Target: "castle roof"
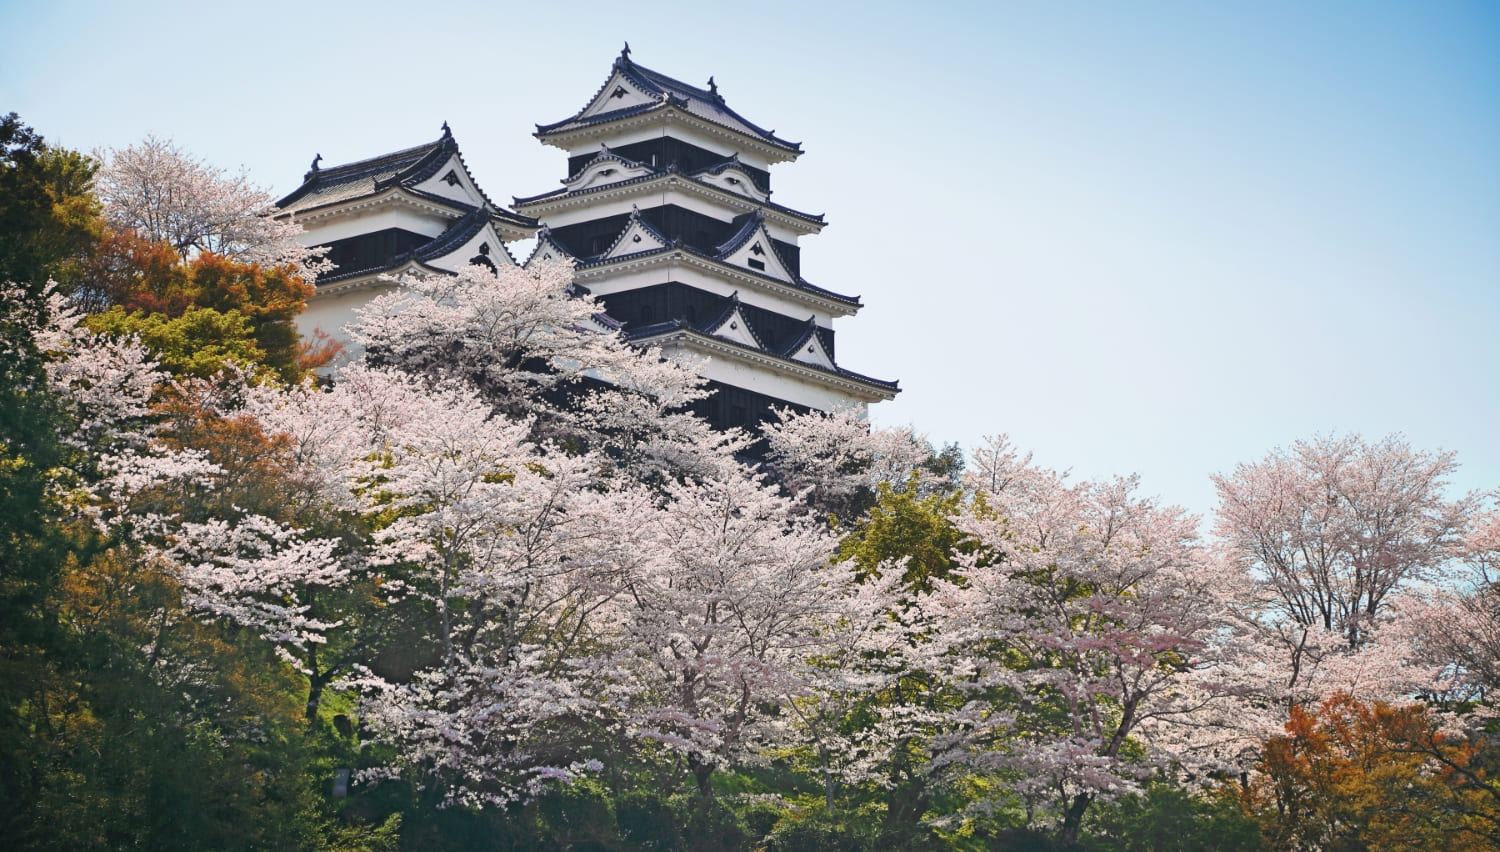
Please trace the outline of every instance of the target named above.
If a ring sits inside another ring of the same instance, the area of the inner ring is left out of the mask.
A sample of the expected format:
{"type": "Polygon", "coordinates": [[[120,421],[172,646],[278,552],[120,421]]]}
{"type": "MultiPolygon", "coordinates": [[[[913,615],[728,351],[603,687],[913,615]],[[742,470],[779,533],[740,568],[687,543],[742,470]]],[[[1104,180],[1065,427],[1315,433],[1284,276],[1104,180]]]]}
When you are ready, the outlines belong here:
{"type": "Polygon", "coordinates": [[[636,117],[681,112],[691,118],[752,141],[777,160],[793,159],[802,152],[800,143],[785,140],[749,121],[728,106],[711,77],[707,89],[692,85],[644,67],[631,60],[628,43],[613,64],[610,75],[584,108],[570,117],[550,124],[538,124],[535,136],[544,141],[578,131],[636,117]]]}
{"type": "MultiPolygon", "coordinates": [[[[688,173],[680,172],[674,163],[620,180],[574,189],[564,187],[530,197],[513,197],[513,204],[518,209],[537,208],[540,213],[543,209],[570,206],[574,200],[603,193],[630,193],[649,194],[657,190],[659,182],[676,183],[686,189],[719,200],[727,200],[746,209],[761,208],[768,212],[780,214],[777,218],[785,224],[797,226],[800,230],[815,233],[827,225],[824,214],[810,214],[744,193],[738,193],[702,179],[700,175],[721,172],[725,163],[688,173]]],[[[648,168],[635,163],[630,164],[633,169],[648,168]]]]}
{"type": "Polygon", "coordinates": [[[776,372],[790,374],[819,383],[857,390],[869,402],[892,399],[900,390],[898,382],[878,379],[839,367],[792,358],[787,355],[763,350],[752,344],[727,338],[681,319],[675,319],[637,328],[625,333],[626,340],[642,344],[675,344],[696,351],[769,366],[776,372]]]}
{"type": "MultiPolygon", "coordinates": [[[[462,264],[473,259],[469,252],[459,253],[497,221],[493,211],[477,208],[455,221],[440,235],[413,249],[396,254],[384,260],[358,267],[338,269],[335,273],[318,277],[317,287],[320,292],[332,292],[357,288],[385,276],[395,276],[407,271],[420,270],[432,273],[450,274],[462,264]]],[[[512,266],[517,262],[503,243],[500,229],[490,228],[494,243],[512,266]]],[[[481,247],[479,253],[486,256],[489,252],[481,247]]],[[[490,245],[490,239],[484,239],[482,245],[490,245]]]]}
{"type": "Polygon", "coordinates": [[[536,220],[510,211],[493,203],[473,179],[449,128],[444,122],[442,136],[436,141],[390,153],[325,169],[319,167],[320,156],[315,159],[301,186],[278,201],[279,215],[300,214],[326,209],[373,197],[395,189],[466,215],[476,208],[483,208],[498,222],[527,231],[537,228],[536,220]],[[453,160],[457,164],[450,169],[449,185],[457,185],[460,181],[456,170],[463,169],[465,184],[474,191],[467,202],[419,187],[439,174],[453,160]]]}
{"type": "Polygon", "coordinates": [[[643,251],[613,255],[606,254],[592,258],[578,260],[574,266],[580,273],[617,263],[636,262],[653,257],[678,257],[702,261],[704,266],[723,270],[731,270],[739,276],[750,279],[757,283],[786,289],[780,292],[801,292],[841,306],[844,310],[861,308],[862,304],[859,297],[842,294],[816,286],[799,277],[792,281],[787,281],[761,271],[748,268],[729,262],[728,255],[733,252],[709,253],[675,240],[662,246],[654,246],[643,251]]]}
{"type": "MultiPolygon", "coordinates": [[[[486,226],[494,223],[498,218],[493,211],[475,209],[463,218],[455,222],[439,236],[410,252],[411,258],[424,262],[443,257],[456,251],[482,232],[486,226]]],[[[501,249],[510,259],[513,264],[517,263],[502,241],[497,240],[501,249]]]]}

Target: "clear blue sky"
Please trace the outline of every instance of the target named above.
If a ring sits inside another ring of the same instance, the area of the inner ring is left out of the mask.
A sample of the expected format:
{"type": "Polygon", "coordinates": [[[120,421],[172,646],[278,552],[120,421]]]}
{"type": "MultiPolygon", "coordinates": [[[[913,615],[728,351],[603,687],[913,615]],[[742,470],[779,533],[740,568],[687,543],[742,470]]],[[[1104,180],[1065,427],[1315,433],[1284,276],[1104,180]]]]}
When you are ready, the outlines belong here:
{"type": "Polygon", "coordinates": [[[804,241],[804,274],[817,285],[863,296],[868,308],[837,325],[841,364],[903,385],[902,396],[873,410],[877,423],[912,423],[938,441],[974,446],[984,434],[1007,432],[1043,462],[1087,477],[1139,471],[1147,491],[1205,513],[1214,505],[1209,476],[1299,438],[1325,432],[1404,433],[1416,446],[1458,451],[1463,489],[1500,487],[1500,349],[1500,3],[1417,3],[750,3],[115,3],[0,0],[0,111],[15,110],[53,142],[80,149],[126,145],[154,132],[223,167],[241,166],[278,193],[294,188],[316,152],[330,165],[432,140],[447,119],[481,185],[496,200],[548,191],[565,172],[564,155],[531,139],[533,124],[566,118],[597,89],[625,39],[640,63],[692,82],[714,77],[733,107],[809,152],[772,173],[778,202],[829,216],[830,228],[804,241]]]}

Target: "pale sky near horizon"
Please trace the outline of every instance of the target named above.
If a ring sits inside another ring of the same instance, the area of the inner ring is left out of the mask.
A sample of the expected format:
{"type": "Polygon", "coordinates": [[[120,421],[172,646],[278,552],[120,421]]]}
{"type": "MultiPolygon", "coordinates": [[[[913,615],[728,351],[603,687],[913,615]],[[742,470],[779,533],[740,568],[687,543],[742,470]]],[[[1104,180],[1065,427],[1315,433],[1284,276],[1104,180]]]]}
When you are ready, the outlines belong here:
{"type": "Polygon", "coordinates": [[[841,366],[902,383],[902,395],[871,410],[877,424],[911,424],[935,441],[973,447],[1002,431],[1043,463],[1089,477],[1139,472],[1145,492],[1206,515],[1215,503],[1209,476],[1316,433],[1404,434],[1414,446],[1457,451],[1460,489],[1500,488],[1500,352],[1493,334],[1500,319],[1500,3],[825,3],[770,0],[754,4],[426,2],[200,4],[0,1],[0,114],[14,110],[52,143],[83,150],[131,145],[151,132],[282,194],[296,187],[316,152],[328,166],[434,140],[448,120],[479,184],[498,202],[553,189],[566,170],[565,154],[530,137],[535,125],[571,116],[603,82],[624,40],[638,63],[698,85],[712,74],[731,107],[808,152],[771,172],[777,202],[829,217],[828,229],[802,241],[804,275],[816,285],[864,298],[864,310],[835,324],[841,366]]]}

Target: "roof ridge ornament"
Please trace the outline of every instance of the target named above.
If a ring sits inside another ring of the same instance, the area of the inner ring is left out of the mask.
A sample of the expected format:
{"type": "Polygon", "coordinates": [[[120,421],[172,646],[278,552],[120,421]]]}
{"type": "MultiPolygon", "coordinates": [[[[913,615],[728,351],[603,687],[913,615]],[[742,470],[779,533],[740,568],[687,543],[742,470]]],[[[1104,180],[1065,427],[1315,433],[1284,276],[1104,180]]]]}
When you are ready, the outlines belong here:
{"type": "Polygon", "coordinates": [[[315,178],[319,175],[320,169],[319,164],[322,158],[320,153],[316,153],[309,170],[304,176],[304,182],[315,178]]]}
{"type": "Polygon", "coordinates": [[[713,98],[723,104],[724,99],[719,92],[713,76],[711,75],[708,81],[709,92],[713,98]]]}
{"type": "Polygon", "coordinates": [[[442,139],[452,139],[452,134],[451,129],[447,121],[444,120],[441,127],[442,131],[442,139]]]}

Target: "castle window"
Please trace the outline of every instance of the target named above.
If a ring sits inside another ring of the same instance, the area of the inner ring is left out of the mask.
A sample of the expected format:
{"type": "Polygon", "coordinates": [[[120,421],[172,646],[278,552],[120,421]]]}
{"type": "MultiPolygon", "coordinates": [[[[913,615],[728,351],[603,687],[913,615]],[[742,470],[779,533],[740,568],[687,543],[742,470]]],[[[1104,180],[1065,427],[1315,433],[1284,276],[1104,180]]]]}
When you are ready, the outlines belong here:
{"type": "Polygon", "coordinates": [[[766,270],[766,265],[763,261],[751,258],[746,261],[751,268],[762,271],[766,270]]]}

